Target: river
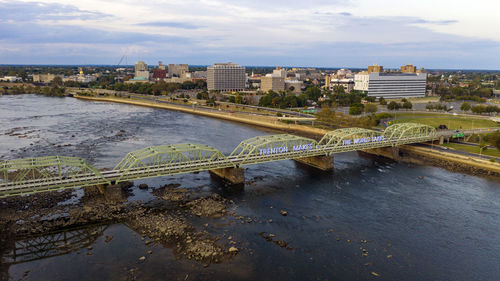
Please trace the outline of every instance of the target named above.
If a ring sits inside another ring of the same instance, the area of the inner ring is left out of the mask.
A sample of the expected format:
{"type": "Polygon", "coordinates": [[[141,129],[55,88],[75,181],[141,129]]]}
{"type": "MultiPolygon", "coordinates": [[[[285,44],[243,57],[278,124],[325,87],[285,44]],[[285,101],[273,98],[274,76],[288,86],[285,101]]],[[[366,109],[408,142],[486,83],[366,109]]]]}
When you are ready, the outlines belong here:
{"type": "MultiPolygon", "coordinates": [[[[246,181],[251,181],[242,192],[227,193],[221,182],[214,179],[206,172],[135,181],[136,186],[144,182],[151,187],[147,191],[134,188],[130,200],[154,200],[151,191],[165,184],[178,184],[184,188],[219,194],[233,201],[230,210],[243,217],[250,218],[251,222],[241,222],[230,217],[210,218],[186,217],[196,228],[206,224],[209,234],[233,239],[239,253],[227,261],[208,265],[180,257],[170,247],[155,243],[146,246],[140,235],[124,224],[116,223],[101,226],[89,243],[93,255],[84,255],[85,248],[62,255],[9,264],[8,257],[2,257],[4,275],[14,280],[124,280],[131,277],[130,270],[136,271],[137,280],[449,280],[498,280],[500,275],[500,183],[495,180],[451,172],[438,167],[409,165],[378,158],[362,157],[355,153],[335,154],[334,172],[321,172],[290,160],[249,166],[245,170],[246,181]],[[286,248],[272,242],[286,241],[286,248]],[[147,261],[141,262],[138,257],[147,255],[147,261]],[[115,237],[109,243],[105,237],[115,237]],[[280,215],[284,209],[289,215],[280,215]]],[[[119,104],[82,101],[71,98],[57,98],[32,95],[0,96],[0,159],[58,155],[82,157],[98,168],[111,168],[129,152],[152,145],[184,143],[200,143],[210,145],[228,154],[243,140],[257,136],[277,133],[265,129],[178,112],[119,104]]]]}

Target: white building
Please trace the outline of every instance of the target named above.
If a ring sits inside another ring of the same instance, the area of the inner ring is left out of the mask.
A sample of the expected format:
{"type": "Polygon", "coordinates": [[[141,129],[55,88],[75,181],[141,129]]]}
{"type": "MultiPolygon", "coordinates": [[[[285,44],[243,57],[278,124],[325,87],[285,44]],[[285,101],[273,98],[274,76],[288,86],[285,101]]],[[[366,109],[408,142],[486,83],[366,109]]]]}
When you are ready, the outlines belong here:
{"type": "Polygon", "coordinates": [[[22,78],[21,77],[13,76],[5,76],[1,78],[0,77],[0,81],[7,82],[13,82],[22,81],[22,78]]]}
{"type": "Polygon", "coordinates": [[[241,91],[245,90],[246,82],[246,75],[244,66],[240,66],[236,64],[230,63],[217,63],[212,66],[207,67],[207,86],[208,90],[213,90],[226,92],[227,91],[241,91]]]}
{"type": "Polygon", "coordinates": [[[363,73],[356,74],[354,80],[355,83],[354,90],[364,91],[370,96],[389,98],[414,97],[424,97],[426,93],[426,89],[427,73],[390,73],[370,72],[372,73],[362,72],[363,73]]]}

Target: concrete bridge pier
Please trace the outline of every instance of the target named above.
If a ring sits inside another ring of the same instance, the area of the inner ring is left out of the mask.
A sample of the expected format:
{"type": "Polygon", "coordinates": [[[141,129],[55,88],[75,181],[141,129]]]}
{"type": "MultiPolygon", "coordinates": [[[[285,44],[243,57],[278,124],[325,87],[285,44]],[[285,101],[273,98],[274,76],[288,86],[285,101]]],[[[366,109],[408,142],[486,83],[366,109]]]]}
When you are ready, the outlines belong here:
{"type": "Polygon", "coordinates": [[[231,184],[236,185],[244,184],[245,180],[244,173],[244,169],[242,168],[236,168],[231,167],[227,168],[224,168],[209,170],[210,174],[211,174],[231,183],[231,184]]]}
{"type": "Polygon", "coordinates": [[[395,160],[396,161],[400,161],[401,157],[400,158],[399,147],[395,146],[396,147],[384,147],[366,150],[360,151],[358,152],[362,153],[366,153],[380,156],[395,160]]]}
{"type": "Polygon", "coordinates": [[[334,157],[333,155],[329,156],[322,155],[320,156],[316,156],[293,159],[296,161],[313,167],[324,171],[328,171],[333,170],[334,166],[334,157]]]}
{"type": "Polygon", "coordinates": [[[123,202],[127,200],[127,195],[124,189],[126,189],[134,184],[131,183],[133,182],[122,182],[124,183],[115,184],[111,185],[103,184],[97,186],[99,193],[103,195],[106,200],[106,201],[115,202],[123,202]]]}

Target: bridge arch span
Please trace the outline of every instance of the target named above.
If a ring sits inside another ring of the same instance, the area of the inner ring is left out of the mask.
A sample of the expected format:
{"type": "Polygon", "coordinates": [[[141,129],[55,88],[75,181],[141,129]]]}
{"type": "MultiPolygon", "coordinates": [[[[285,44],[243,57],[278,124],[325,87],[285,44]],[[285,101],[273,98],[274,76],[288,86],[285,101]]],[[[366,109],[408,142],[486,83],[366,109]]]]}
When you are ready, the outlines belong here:
{"type": "Polygon", "coordinates": [[[320,145],[331,147],[337,147],[345,145],[344,141],[349,141],[355,139],[370,138],[370,142],[374,137],[378,138],[383,136],[383,132],[376,131],[362,128],[345,128],[339,129],[326,133],[323,137],[319,142],[320,145]]]}
{"type": "Polygon", "coordinates": [[[11,195],[19,195],[41,191],[45,191],[47,182],[60,181],[58,188],[53,190],[68,188],[102,184],[110,184],[109,180],[105,179],[99,170],[98,170],[81,158],[76,157],[56,156],[50,156],[48,157],[28,158],[4,161],[0,161],[0,197],[11,195]],[[7,187],[14,185],[25,185],[29,186],[29,190],[19,189],[14,189],[7,187]],[[74,182],[71,180],[79,180],[85,176],[94,178],[86,184],[82,181],[74,182]]]}
{"type": "Polygon", "coordinates": [[[390,126],[385,129],[384,134],[386,139],[392,142],[396,142],[406,140],[411,140],[429,138],[433,138],[437,137],[437,132],[435,128],[431,126],[426,125],[417,123],[397,123],[399,124],[394,124],[390,126]]]}
{"type": "Polygon", "coordinates": [[[272,155],[290,152],[305,151],[316,148],[318,144],[315,140],[308,138],[287,134],[281,134],[277,135],[260,136],[242,141],[234,150],[229,157],[241,157],[243,162],[251,156],[258,155],[272,155]]]}
{"type": "Polygon", "coordinates": [[[186,143],[180,144],[154,146],[148,147],[135,151],[129,153],[113,168],[124,175],[135,169],[145,169],[149,170],[166,166],[171,166],[181,164],[186,164],[186,165],[212,161],[223,160],[228,159],[225,155],[217,149],[207,145],[199,144],[186,143]]]}

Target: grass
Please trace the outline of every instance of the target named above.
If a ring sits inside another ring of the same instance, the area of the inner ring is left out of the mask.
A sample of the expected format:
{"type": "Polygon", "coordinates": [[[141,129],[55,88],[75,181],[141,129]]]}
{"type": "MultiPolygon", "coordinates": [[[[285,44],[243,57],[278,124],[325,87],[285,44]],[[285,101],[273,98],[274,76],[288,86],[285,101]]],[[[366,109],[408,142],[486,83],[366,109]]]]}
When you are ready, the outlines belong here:
{"type": "MultiPolygon", "coordinates": [[[[464,151],[477,154],[480,154],[480,150],[478,146],[474,146],[461,144],[455,143],[446,143],[442,145],[442,146],[450,148],[457,150],[464,151]]],[[[483,149],[482,154],[485,155],[495,157],[500,157],[500,151],[496,149],[483,149]]]]}
{"type": "Polygon", "coordinates": [[[419,98],[408,98],[409,101],[413,103],[422,103],[435,102],[439,102],[440,97],[423,97],[419,98]]]}
{"type": "Polygon", "coordinates": [[[500,125],[492,120],[462,117],[441,117],[437,116],[434,118],[414,118],[396,119],[391,122],[398,123],[406,123],[410,122],[423,124],[435,127],[437,128],[440,125],[446,125],[450,129],[468,129],[487,128],[500,127],[500,125]]]}

